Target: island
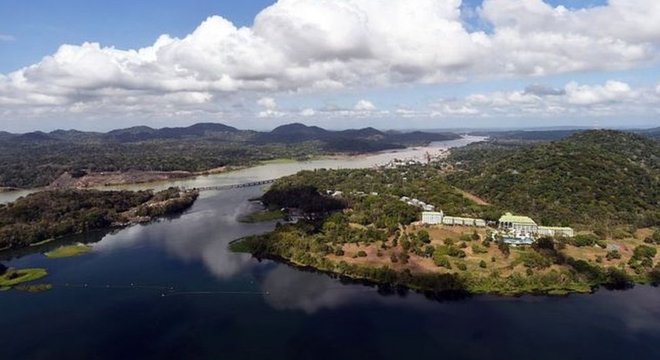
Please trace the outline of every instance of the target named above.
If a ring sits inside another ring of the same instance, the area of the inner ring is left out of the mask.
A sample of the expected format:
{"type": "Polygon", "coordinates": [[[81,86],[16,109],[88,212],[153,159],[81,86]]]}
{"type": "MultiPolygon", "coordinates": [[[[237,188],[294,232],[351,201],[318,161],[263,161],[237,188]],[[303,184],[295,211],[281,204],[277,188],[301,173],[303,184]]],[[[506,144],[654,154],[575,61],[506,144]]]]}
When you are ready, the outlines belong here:
{"type": "Polygon", "coordinates": [[[325,170],[305,171],[279,180],[261,197],[266,211],[284,211],[289,222],[279,223],[273,232],[239,239],[230,245],[232,250],[353,279],[365,280],[389,287],[403,287],[431,293],[492,294],[506,295],[587,293],[598,287],[627,288],[636,283],[660,284],[660,265],[657,260],[660,243],[660,145],[656,141],[634,134],[615,131],[585,131],[556,141],[511,146],[496,142],[485,142],[453,150],[448,158],[412,164],[407,162],[373,169],[325,170]]]}
{"type": "Polygon", "coordinates": [[[19,290],[32,291],[39,289],[39,291],[45,290],[50,288],[48,284],[32,285],[24,285],[23,283],[31,282],[47,276],[47,272],[45,269],[37,268],[18,269],[8,268],[0,263],[0,291],[8,290],[12,288],[18,288],[19,290]]]}
{"type": "MultiPolygon", "coordinates": [[[[0,249],[17,249],[42,244],[64,236],[94,230],[124,227],[134,224],[149,222],[159,217],[177,214],[190,207],[198,197],[198,191],[170,188],[159,192],[147,191],[56,190],[37,192],[21,198],[12,203],[0,205],[0,249]]],[[[82,247],[75,249],[65,249],[55,253],[55,257],[82,251],[82,247]]]]}

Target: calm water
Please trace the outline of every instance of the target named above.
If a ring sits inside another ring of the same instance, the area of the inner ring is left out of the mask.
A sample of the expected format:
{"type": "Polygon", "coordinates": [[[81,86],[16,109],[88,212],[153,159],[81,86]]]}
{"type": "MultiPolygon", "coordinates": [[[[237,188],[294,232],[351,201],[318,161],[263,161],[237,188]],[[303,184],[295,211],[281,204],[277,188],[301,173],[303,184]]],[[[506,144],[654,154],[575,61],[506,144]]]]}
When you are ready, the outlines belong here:
{"type": "Polygon", "coordinates": [[[369,357],[384,359],[637,359],[660,359],[660,289],[642,286],[623,292],[600,291],[592,295],[574,295],[562,298],[542,297],[503,298],[483,296],[451,301],[430,300],[416,293],[387,295],[370,286],[343,283],[325,275],[302,271],[268,261],[259,262],[248,256],[229,253],[226,248],[230,241],[243,236],[270,230],[275,224],[241,224],[236,221],[238,216],[252,209],[248,199],[261,194],[259,187],[219,192],[204,192],[192,208],[181,216],[108,234],[99,233],[82,236],[70,240],[91,242],[95,250],[86,256],[64,259],[46,259],[42,254],[17,254],[9,261],[6,253],[3,262],[16,267],[46,267],[51,274],[44,280],[54,285],[54,289],[46,293],[30,294],[13,291],[0,293],[0,359],[363,359],[369,357]]]}

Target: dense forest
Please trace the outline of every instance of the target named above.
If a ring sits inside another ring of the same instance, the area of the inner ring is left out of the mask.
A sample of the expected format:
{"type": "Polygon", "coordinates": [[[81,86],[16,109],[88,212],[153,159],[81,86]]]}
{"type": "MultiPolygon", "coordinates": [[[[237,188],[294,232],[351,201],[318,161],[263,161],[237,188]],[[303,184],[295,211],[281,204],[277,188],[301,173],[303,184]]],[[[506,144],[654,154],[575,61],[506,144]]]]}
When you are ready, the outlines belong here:
{"type": "Polygon", "coordinates": [[[146,191],[133,192],[129,191],[68,190],[64,191],[44,191],[31,194],[12,203],[0,205],[0,248],[18,248],[70,234],[148,221],[156,217],[177,213],[189,207],[199,195],[196,191],[181,191],[175,187],[158,192],[146,191]]]}
{"type": "Polygon", "coordinates": [[[24,134],[0,133],[0,187],[28,188],[48,185],[65,172],[81,175],[89,172],[125,171],[132,170],[155,171],[183,171],[198,172],[225,166],[240,166],[249,165],[259,161],[280,158],[307,159],[311,156],[338,153],[360,153],[399,148],[436,141],[456,139],[457,135],[449,133],[409,133],[383,132],[370,128],[357,130],[331,131],[299,124],[284,125],[269,132],[241,130],[221,124],[197,124],[189,127],[154,129],[147,127],[137,127],[102,133],[58,130],[50,133],[37,132],[24,134]]]}
{"type": "Polygon", "coordinates": [[[601,130],[580,132],[563,140],[527,146],[505,146],[501,144],[481,143],[453,150],[449,159],[458,170],[448,176],[449,183],[476,194],[499,207],[530,215],[544,224],[603,226],[626,224],[642,227],[660,225],[660,143],[639,135],[616,131],[601,130]]]}

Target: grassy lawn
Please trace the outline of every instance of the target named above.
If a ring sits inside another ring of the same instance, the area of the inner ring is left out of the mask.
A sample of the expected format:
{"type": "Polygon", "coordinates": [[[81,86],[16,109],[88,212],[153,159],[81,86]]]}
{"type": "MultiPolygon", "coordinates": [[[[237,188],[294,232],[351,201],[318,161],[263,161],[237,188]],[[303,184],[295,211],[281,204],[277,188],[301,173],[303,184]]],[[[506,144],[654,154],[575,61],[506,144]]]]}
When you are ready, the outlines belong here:
{"type": "Polygon", "coordinates": [[[245,223],[256,223],[277,220],[284,218],[285,214],[279,210],[261,210],[263,211],[258,211],[247,215],[240,218],[239,221],[245,223]]]}
{"type": "Polygon", "coordinates": [[[45,253],[45,256],[52,259],[70,257],[82,255],[87,253],[91,251],[92,247],[87,245],[81,244],[76,244],[74,245],[64,246],[56,249],[52,251],[45,253]]]}
{"type": "Polygon", "coordinates": [[[0,277],[0,288],[11,287],[22,283],[36,280],[47,276],[47,272],[46,269],[36,268],[26,268],[28,269],[8,270],[5,274],[0,277]]]}

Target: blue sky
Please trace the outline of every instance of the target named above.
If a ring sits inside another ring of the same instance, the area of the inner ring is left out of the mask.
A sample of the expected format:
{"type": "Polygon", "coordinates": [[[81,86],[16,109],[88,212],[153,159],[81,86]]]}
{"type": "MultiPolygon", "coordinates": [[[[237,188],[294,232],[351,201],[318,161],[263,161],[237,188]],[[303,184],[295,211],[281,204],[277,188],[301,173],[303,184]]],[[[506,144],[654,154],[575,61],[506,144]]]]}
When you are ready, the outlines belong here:
{"type": "Polygon", "coordinates": [[[523,127],[600,124],[604,126],[658,126],[660,102],[660,30],[652,26],[638,34],[635,24],[660,23],[660,10],[653,0],[638,0],[641,9],[628,8],[625,1],[585,0],[570,1],[552,0],[465,0],[457,19],[451,10],[456,0],[399,0],[385,3],[405,9],[428,7],[428,12],[401,18],[368,4],[369,0],[337,0],[319,10],[314,0],[254,1],[193,0],[181,1],[0,0],[0,130],[20,131],[74,128],[106,130],[114,127],[144,124],[156,126],[184,125],[200,121],[217,121],[239,126],[267,129],[286,122],[299,121],[330,127],[375,126],[385,128],[499,127],[523,127]],[[155,59],[132,51],[153,46],[163,33],[174,39],[155,59]],[[236,31],[225,32],[224,21],[251,30],[249,35],[236,31]],[[346,4],[360,16],[354,21],[340,14],[346,4]],[[391,28],[372,25],[382,19],[402,22],[391,28]],[[620,35],[602,24],[610,18],[612,27],[621,26],[620,35]],[[257,25],[254,17],[273,4],[257,25]],[[83,46],[84,42],[99,43],[98,48],[83,46]],[[530,91],[543,88],[554,91],[530,91]]]}
{"type": "Polygon", "coordinates": [[[242,26],[249,26],[258,12],[275,2],[268,0],[230,1],[222,0],[140,0],[136,1],[116,0],[112,1],[90,0],[0,0],[0,33],[12,35],[17,40],[10,42],[0,42],[0,51],[3,55],[0,59],[0,72],[7,72],[39,61],[42,57],[53,53],[63,43],[77,44],[87,41],[95,41],[110,46],[121,48],[136,48],[150,45],[160,35],[166,33],[176,36],[183,36],[191,32],[208,16],[219,14],[242,26]]]}

